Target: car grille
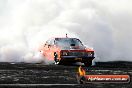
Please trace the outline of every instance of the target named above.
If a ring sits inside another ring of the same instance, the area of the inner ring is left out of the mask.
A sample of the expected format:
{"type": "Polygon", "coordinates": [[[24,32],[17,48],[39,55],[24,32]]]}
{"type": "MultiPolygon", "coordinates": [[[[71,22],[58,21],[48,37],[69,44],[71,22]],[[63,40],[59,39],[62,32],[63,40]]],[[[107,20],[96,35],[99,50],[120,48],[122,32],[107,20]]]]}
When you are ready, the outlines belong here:
{"type": "Polygon", "coordinates": [[[88,56],[88,52],[70,52],[69,51],[68,56],[88,56]]]}
{"type": "Polygon", "coordinates": [[[78,57],[83,56],[94,57],[94,52],[86,52],[74,51],[68,52],[70,51],[62,51],[61,54],[63,56],[80,56],[78,57]]]}

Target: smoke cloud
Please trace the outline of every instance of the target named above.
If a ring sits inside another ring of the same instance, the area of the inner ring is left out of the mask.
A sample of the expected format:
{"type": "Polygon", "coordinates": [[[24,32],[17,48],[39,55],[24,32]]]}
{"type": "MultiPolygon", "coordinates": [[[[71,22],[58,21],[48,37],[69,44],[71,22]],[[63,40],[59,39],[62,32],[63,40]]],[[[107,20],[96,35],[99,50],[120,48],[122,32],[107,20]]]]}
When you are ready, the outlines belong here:
{"type": "Polygon", "coordinates": [[[77,37],[84,42],[85,45],[93,47],[96,53],[96,61],[112,61],[119,60],[128,61],[132,61],[132,53],[131,55],[132,49],[132,42],[130,38],[132,37],[131,33],[132,24],[131,26],[132,20],[132,5],[131,7],[132,1],[130,0],[100,0],[102,1],[94,0],[40,0],[0,0],[0,61],[5,62],[41,62],[45,58],[38,53],[38,47],[42,44],[44,44],[47,39],[51,37],[60,36],[64,36],[67,32],[69,37],[77,37]]]}

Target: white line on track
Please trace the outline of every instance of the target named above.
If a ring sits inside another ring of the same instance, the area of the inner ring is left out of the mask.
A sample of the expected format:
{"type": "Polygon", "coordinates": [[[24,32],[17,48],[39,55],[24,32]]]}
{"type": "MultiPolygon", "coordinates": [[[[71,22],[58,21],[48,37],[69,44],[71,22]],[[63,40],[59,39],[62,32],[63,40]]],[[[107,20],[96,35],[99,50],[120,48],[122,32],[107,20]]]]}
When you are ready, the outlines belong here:
{"type": "Polygon", "coordinates": [[[0,86],[74,86],[79,84],[0,84],[0,86]]]}

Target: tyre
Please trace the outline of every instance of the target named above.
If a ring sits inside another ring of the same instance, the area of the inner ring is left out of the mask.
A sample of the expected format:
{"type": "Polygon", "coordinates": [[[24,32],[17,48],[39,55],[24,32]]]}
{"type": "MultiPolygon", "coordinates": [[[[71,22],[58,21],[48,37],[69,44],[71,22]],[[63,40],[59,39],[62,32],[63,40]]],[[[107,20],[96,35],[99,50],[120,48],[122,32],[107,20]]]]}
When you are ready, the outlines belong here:
{"type": "Polygon", "coordinates": [[[90,62],[84,62],[84,64],[87,68],[88,67],[92,65],[92,61],[88,61],[90,62]]]}
{"type": "Polygon", "coordinates": [[[60,64],[60,60],[58,59],[58,55],[55,51],[54,53],[54,64],[59,65],[60,64]]]}

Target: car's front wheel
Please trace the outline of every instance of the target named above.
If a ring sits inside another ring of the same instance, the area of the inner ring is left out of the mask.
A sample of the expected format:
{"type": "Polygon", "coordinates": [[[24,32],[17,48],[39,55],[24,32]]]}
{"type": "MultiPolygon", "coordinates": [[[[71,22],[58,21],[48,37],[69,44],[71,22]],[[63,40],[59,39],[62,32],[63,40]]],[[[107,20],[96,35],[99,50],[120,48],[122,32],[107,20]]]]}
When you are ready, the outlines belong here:
{"type": "Polygon", "coordinates": [[[58,55],[55,51],[54,54],[54,62],[57,66],[58,65],[60,64],[60,60],[58,59],[58,55]]]}

